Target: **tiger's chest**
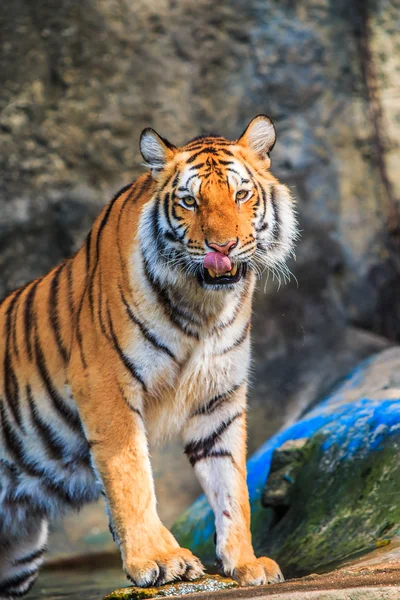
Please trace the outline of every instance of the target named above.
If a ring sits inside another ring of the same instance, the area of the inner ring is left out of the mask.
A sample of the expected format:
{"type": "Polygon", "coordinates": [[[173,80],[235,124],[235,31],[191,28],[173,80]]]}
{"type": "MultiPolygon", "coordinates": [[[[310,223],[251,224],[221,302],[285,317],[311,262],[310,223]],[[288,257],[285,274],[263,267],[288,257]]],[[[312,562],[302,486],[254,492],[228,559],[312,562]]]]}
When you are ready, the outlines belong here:
{"type": "Polygon", "coordinates": [[[214,397],[231,389],[246,380],[250,359],[250,348],[248,324],[245,320],[239,319],[237,324],[226,331],[216,331],[210,335],[205,335],[198,340],[187,343],[187,339],[181,342],[181,353],[176,349],[180,360],[173,361],[154,353],[147,361],[147,393],[145,399],[145,416],[147,430],[151,441],[157,441],[180,431],[191,415],[200,407],[206,404],[214,397]]]}

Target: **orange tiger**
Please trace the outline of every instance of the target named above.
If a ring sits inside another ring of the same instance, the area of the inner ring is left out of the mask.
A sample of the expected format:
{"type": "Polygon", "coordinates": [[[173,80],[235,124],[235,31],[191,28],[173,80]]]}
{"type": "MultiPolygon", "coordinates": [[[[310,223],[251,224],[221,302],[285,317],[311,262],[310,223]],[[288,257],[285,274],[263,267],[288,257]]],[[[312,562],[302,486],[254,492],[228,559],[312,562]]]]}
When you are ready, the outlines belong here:
{"type": "Polygon", "coordinates": [[[203,574],[203,564],[188,550],[180,546],[158,517],[148,444],[180,432],[187,456],[215,513],[216,553],[224,572],[245,586],[283,580],[278,564],[266,557],[256,558],[252,547],[248,493],[246,483],[246,393],[250,356],[250,327],[252,298],[257,274],[264,268],[281,266],[293,248],[297,232],[294,204],[288,189],[271,174],[269,154],[275,144],[275,128],[269,118],[261,114],[252,120],[241,137],[233,142],[217,135],[199,136],[181,148],[174,146],[151,129],[142,131],[140,149],[149,171],[121,190],[98,217],[81,250],[46,275],[11,293],[0,305],[1,346],[0,353],[0,598],[18,597],[28,591],[35,580],[45,552],[49,521],[68,507],[78,508],[104,494],[107,501],[111,531],[120,549],[125,573],[138,586],[158,585],[178,579],[193,580],[203,574]]]}

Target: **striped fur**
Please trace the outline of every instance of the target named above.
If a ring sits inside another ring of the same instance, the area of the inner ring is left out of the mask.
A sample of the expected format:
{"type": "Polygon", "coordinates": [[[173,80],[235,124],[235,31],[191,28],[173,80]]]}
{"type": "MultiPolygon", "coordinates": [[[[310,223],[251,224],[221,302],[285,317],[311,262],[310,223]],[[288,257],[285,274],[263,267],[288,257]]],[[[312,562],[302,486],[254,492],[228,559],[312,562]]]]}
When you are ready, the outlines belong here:
{"type": "Polygon", "coordinates": [[[188,550],[182,549],[158,517],[147,444],[178,433],[183,436],[185,451],[215,511],[217,534],[217,554],[225,570],[245,585],[280,580],[279,566],[268,559],[256,559],[252,549],[249,525],[249,507],[245,477],[246,427],[246,383],[249,367],[251,305],[256,276],[263,268],[280,269],[292,249],[296,231],[293,203],[288,190],[269,173],[269,154],[276,136],[269,118],[261,116],[253,120],[241,138],[233,143],[219,136],[201,137],[178,149],[149,129],[142,134],[141,148],[150,171],[120,191],[98,217],[81,250],[45,276],[12,293],[0,306],[0,502],[0,598],[18,597],[31,587],[43,558],[49,521],[68,507],[78,508],[105,492],[113,535],[119,545],[126,573],[137,585],[146,586],[179,578],[194,579],[203,571],[200,563],[188,550]],[[237,242],[229,257],[242,276],[237,282],[225,285],[207,280],[203,262],[211,244],[233,239],[237,242]]]}

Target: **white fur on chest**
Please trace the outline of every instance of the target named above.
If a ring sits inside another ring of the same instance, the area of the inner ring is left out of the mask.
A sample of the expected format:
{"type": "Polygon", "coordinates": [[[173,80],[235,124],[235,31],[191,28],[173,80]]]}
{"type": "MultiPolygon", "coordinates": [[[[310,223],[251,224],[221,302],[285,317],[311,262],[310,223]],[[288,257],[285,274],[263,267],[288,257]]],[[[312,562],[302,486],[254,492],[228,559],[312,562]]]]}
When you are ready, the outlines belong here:
{"type": "Polygon", "coordinates": [[[159,441],[179,432],[196,409],[210,401],[214,397],[228,391],[246,379],[250,360],[250,349],[249,339],[245,340],[240,346],[226,353],[221,353],[229,344],[232,337],[240,335],[241,330],[238,324],[235,332],[231,332],[226,336],[215,335],[201,339],[195,344],[188,360],[179,370],[170,366],[153,363],[153,385],[156,392],[153,397],[151,386],[145,404],[146,426],[151,441],[159,441]]]}

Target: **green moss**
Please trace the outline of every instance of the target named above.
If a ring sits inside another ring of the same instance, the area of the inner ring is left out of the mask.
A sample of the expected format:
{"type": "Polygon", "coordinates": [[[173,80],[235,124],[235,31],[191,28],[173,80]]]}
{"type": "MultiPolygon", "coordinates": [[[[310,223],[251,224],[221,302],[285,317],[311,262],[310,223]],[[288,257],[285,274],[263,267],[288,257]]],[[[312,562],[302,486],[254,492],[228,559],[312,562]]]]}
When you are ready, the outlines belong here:
{"type": "Polygon", "coordinates": [[[238,587],[237,583],[231,579],[222,577],[217,575],[212,576],[205,576],[193,582],[176,582],[158,587],[144,588],[135,587],[133,586],[116,590],[107,596],[104,600],[137,600],[168,597],[171,596],[179,596],[201,592],[209,594],[222,590],[238,587]]]}
{"type": "MultiPolygon", "coordinates": [[[[400,505],[398,501],[400,482],[399,442],[391,438],[382,444],[382,448],[366,453],[360,452],[350,460],[343,457],[342,449],[334,446],[326,450],[322,450],[324,439],[317,435],[307,444],[306,453],[307,459],[297,474],[290,496],[290,503],[277,520],[277,507],[264,508],[260,506],[252,515],[253,542],[257,553],[271,556],[279,562],[286,576],[302,575],[340,561],[350,555],[371,549],[393,536],[400,527],[400,505]]],[[[268,495],[268,484],[263,496],[268,495]]]]}

